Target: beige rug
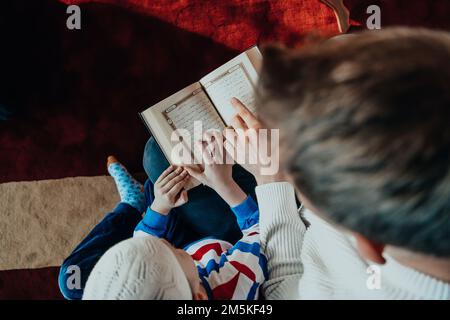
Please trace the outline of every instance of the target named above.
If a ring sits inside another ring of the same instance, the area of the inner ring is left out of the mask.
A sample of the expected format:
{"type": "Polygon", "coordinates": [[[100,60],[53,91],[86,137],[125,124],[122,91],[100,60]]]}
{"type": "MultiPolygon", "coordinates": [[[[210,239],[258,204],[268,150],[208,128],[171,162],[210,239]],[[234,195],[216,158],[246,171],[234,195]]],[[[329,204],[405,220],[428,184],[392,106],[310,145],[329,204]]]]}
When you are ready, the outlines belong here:
{"type": "Polygon", "coordinates": [[[62,261],[103,216],[114,208],[119,199],[112,177],[102,176],[97,177],[81,177],[25,182],[13,182],[0,184],[0,270],[30,268],[35,268],[60,265],[62,261]]]}

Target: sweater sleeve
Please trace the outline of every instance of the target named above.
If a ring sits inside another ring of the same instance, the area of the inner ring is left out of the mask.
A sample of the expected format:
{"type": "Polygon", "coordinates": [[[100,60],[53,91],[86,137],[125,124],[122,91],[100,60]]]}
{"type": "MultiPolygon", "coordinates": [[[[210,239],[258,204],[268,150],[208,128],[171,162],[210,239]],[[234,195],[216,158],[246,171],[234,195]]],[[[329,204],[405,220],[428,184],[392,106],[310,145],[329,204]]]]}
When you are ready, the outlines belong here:
{"type": "Polygon", "coordinates": [[[256,191],[260,214],[260,228],[261,248],[268,261],[268,271],[269,279],[263,284],[262,289],[263,294],[266,299],[294,299],[298,298],[298,287],[300,279],[303,273],[303,267],[301,259],[301,250],[306,228],[299,215],[295,198],[295,194],[293,186],[286,182],[280,182],[257,186],[256,191]]]}
{"type": "Polygon", "coordinates": [[[238,224],[241,230],[245,230],[249,228],[258,223],[259,219],[259,214],[258,207],[253,198],[249,195],[242,203],[238,205],[231,208],[235,215],[237,219],[238,224]]]}
{"type": "Polygon", "coordinates": [[[166,231],[169,219],[169,215],[163,215],[155,211],[148,207],[143,219],[141,221],[136,227],[134,233],[134,237],[146,236],[147,235],[152,235],[160,238],[163,237],[166,231]]]}

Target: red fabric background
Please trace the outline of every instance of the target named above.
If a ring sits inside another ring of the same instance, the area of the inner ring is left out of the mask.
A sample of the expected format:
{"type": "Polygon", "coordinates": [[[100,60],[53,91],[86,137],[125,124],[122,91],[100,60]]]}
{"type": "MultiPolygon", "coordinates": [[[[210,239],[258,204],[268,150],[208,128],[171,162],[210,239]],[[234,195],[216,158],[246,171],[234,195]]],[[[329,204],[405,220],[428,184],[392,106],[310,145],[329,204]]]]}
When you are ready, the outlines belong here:
{"type": "Polygon", "coordinates": [[[279,0],[275,1],[255,0],[228,0],[222,1],[180,0],[176,1],[158,0],[147,1],[139,0],[103,0],[99,1],[85,0],[60,0],[66,4],[100,3],[109,3],[165,21],[179,28],[202,36],[233,49],[241,51],[257,43],[275,41],[293,45],[298,44],[302,37],[309,32],[313,31],[322,33],[338,33],[335,17],[331,9],[316,0],[279,0]]]}
{"type": "MultiPolygon", "coordinates": [[[[209,2],[198,0],[186,1],[136,0],[64,1],[68,3],[82,3],[82,31],[70,31],[65,28],[66,6],[55,0],[34,0],[30,1],[2,1],[0,12],[0,35],[5,47],[0,50],[0,68],[2,72],[0,91],[0,102],[16,111],[16,117],[5,123],[0,123],[0,182],[56,178],[72,176],[105,174],[105,159],[108,154],[116,154],[133,172],[142,171],[141,154],[148,134],[137,116],[137,112],[192,82],[251,45],[268,41],[278,41],[291,45],[299,44],[308,32],[336,33],[337,29],[332,11],[315,0],[245,1],[234,0],[209,2]]],[[[367,16],[365,9],[368,4],[379,4],[382,9],[382,26],[401,24],[426,26],[449,29],[450,3],[446,0],[427,1],[419,0],[404,0],[366,1],[346,0],[354,25],[364,24],[367,16]]],[[[0,271],[0,299],[11,298],[49,299],[60,298],[57,287],[57,267],[34,270],[0,271]]]]}

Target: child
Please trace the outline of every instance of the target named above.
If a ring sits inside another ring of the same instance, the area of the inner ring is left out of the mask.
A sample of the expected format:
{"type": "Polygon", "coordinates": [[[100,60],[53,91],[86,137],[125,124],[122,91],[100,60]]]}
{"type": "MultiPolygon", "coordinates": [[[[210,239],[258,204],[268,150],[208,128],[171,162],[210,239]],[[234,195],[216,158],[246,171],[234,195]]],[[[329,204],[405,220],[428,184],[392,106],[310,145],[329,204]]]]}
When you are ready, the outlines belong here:
{"type": "MultiPolygon", "coordinates": [[[[186,299],[191,298],[195,300],[216,299],[258,299],[258,288],[267,277],[266,258],[260,253],[259,230],[259,214],[257,206],[253,199],[245,194],[232,178],[231,171],[232,165],[222,164],[208,151],[213,147],[217,149],[218,145],[217,141],[211,143],[207,149],[202,145],[205,168],[203,173],[191,168],[171,166],[161,174],[154,186],[155,199],[136,228],[134,238],[123,241],[106,252],[93,269],[86,284],[83,299],[186,299]],[[230,206],[236,217],[243,234],[243,238],[233,245],[225,241],[211,237],[200,240],[181,249],[177,249],[164,239],[171,209],[188,202],[187,192],[183,189],[191,175],[204,184],[214,189],[230,206]]],[[[109,165],[116,170],[126,170],[117,162],[109,165]]]]}

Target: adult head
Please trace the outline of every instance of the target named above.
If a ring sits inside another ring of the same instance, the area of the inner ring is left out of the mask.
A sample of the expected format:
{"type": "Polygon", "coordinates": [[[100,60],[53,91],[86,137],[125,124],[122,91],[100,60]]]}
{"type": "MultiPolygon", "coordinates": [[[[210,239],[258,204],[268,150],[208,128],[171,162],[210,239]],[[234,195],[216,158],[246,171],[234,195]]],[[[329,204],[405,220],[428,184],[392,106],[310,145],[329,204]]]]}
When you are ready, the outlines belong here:
{"type": "Polygon", "coordinates": [[[258,114],[272,128],[280,128],[282,164],[299,191],[303,200],[326,218],[354,232],[357,236],[361,252],[372,261],[383,262],[382,251],[385,244],[439,259],[450,257],[450,33],[418,29],[394,28],[375,32],[364,32],[347,39],[326,41],[295,51],[272,47],[265,50],[262,74],[258,92],[258,114]]]}

